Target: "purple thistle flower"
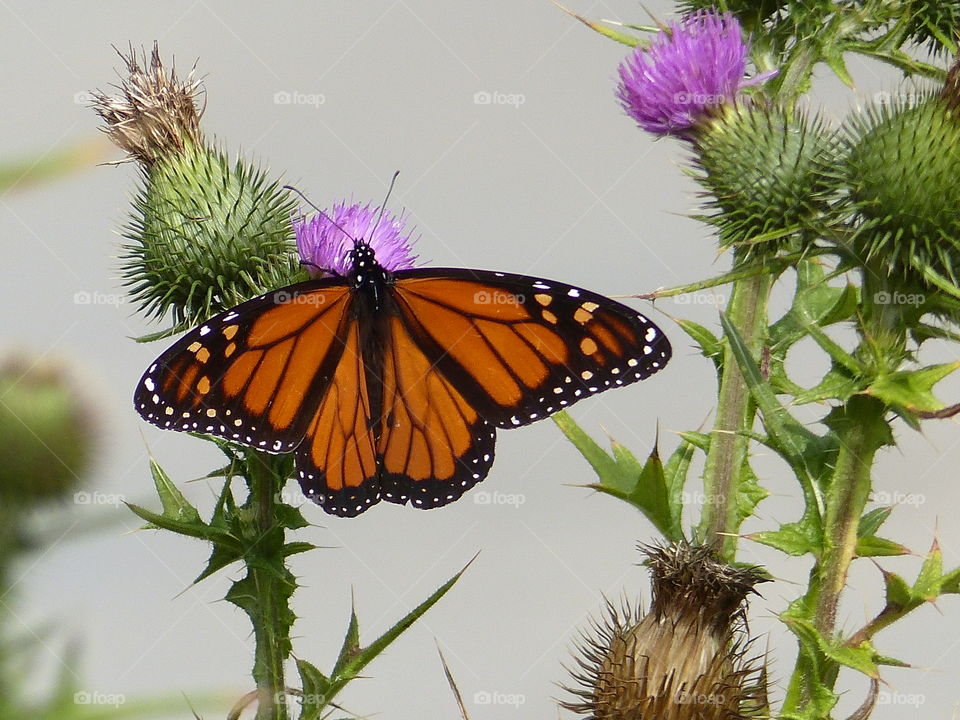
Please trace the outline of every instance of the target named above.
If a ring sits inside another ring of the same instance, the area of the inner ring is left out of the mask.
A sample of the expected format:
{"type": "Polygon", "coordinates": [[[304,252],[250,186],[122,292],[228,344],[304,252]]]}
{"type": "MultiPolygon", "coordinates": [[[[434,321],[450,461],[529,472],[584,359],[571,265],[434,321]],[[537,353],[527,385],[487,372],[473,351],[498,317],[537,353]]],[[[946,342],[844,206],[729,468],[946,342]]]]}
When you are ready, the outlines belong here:
{"type": "Polygon", "coordinates": [[[701,11],[670,24],[668,32],[662,32],[646,50],[638,48],[619,65],[620,84],[616,93],[623,108],[644,130],[659,135],[689,136],[689,131],[715,107],[735,103],[737,93],[742,86],[766,80],[776,72],[765,73],[748,81],[744,80],[749,46],[743,39],[740,23],[730,12],[722,15],[712,11],[701,11]]]}
{"type": "Polygon", "coordinates": [[[387,271],[393,271],[412,268],[417,257],[412,254],[412,242],[409,235],[404,233],[405,219],[385,211],[377,225],[379,209],[357,203],[348,206],[346,202],[335,203],[331,212],[294,220],[293,224],[297,245],[301,259],[313,275],[328,275],[330,271],[344,276],[350,271],[350,254],[354,247],[354,239],[366,241],[374,251],[377,260],[387,271]]]}

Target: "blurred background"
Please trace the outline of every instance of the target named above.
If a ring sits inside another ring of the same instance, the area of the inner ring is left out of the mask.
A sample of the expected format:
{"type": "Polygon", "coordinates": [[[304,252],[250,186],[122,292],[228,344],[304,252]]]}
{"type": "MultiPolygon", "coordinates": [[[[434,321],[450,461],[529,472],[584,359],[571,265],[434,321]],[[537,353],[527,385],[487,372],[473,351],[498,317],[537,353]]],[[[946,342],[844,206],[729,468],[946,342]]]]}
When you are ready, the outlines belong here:
{"type": "MultiPolygon", "coordinates": [[[[15,602],[3,602],[25,634],[53,622],[58,630],[40,641],[40,670],[27,681],[40,690],[65,667],[87,692],[118,696],[241,694],[251,689],[252,640],[246,616],[223,600],[231,569],[191,587],[208,553],[204,545],[141,530],[121,499],[155,505],[147,463],[149,450],[200,508],[211,508],[217,486],[197,479],[221,463],[211,445],[147,426],[134,412],[130,397],[139,376],[166,344],[138,345],[129,338],[162,329],[136,317],[119,284],[116,254],[138,172],[134,165],[95,165],[121,157],[99,134],[87,91],[114,83],[123,64],[113,48],[159,44],[165,63],[185,75],[195,64],[206,89],[205,131],[231,151],[256,159],[323,207],[343,198],[380,203],[393,171],[401,171],[389,207],[409,213],[421,259],[432,264],[507,270],[561,280],[611,295],[639,293],[715,275],[729,266],[706,227],[686,216],[698,208],[683,146],[671,140],[655,142],[624,116],[614,99],[616,68],[628,49],[599,36],[546,0],[453,3],[431,0],[349,3],[104,2],[46,4],[8,1],[0,4],[0,53],[6,102],[0,120],[0,158],[27,171],[71,148],[73,172],[43,184],[20,183],[0,195],[0,243],[3,253],[1,348],[69,364],[95,405],[101,439],[88,481],[66,511],[50,514],[50,543],[14,568],[15,602]]],[[[355,598],[363,640],[374,638],[480,552],[478,559],[453,590],[340,696],[341,705],[360,716],[458,717],[436,650],[442,647],[473,719],[556,717],[572,642],[608,597],[648,598],[635,543],[653,540],[653,528],[627,505],[576,486],[594,481],[590,468],[549,420],[499,437],[497,462],[485,483],[448,508],[425,512],[383,503],[354,520],[303,508],[313,526],[299,536],[325,548],[293,559],[302,588],[295,597],[295,653],[329,671],[355,598]]],[[[609,434],[641,456],[651,451],[657,431],[664,456],[676,447],[675,432],[709,424],[715,400],[715,373],[669,319],[681,315],[714,328],[726,296],[720,291],[637,306],[662,325],[676,346],[669,369],[642,384],[580,403],[571,414],[597,437],[609,434]]],[[[937,536],[948,568],[960,564],[957,475],[960,429],[955,420],[926,424],[921,435],[899,425],[900,447],[881,456],[877,504],[899,503],[884,533],[922,555],[937,536]]],[[[878,637],[878,649],[915,667],[884,670],[886,700],[872,716],[884,720],[919,708],[930,719],[959,715],[960,601],[947,595],[878,637]]],[[[744,540],[741,559],[766,565],[775,578],[750,605],[750,625],[772,657],[774,682],[786,681],[797,647],[775,616],[801,591],[809,565],[744,540]]],[[[893,73],[852,56],[853,91],[821,71],[811,108],[834,124],[879,92],[904,92],[893,73]]],[[[757,472],[772,494],[744,530],[767,529],[800,516],[800,500],[787,469],[755,447],[757,472]]],[[[881,608],[882,580],[876,565],[857,562],[841,612],[844,627],[858,627],[881,608]]],[[[646,23],[646,11],[632,0],[586,1],[572,7],[585,16],[646,23]]],[[[811,383],[827,368],[812,346],[800,345],[789,362],[811,383]]],[[[865,696],[866,683],[852,672],[842,677],[839,718],[853,711],[865,696]]],[[[914,577],[921,559],[911,556],[880,561],[882,566],[914,577]]],[[[659,0],[644,4],[658,19],[669,20],[672,6],[659,0]]],[[[940,396],[960,400],[960,382],[947,380],[940,396]]],[[[944,349],[924,353],[926,361],[955,359],[944,349]]],[[[692,518],[698,510],[696,483],[688,488],[692,518]]],[[[205,709],[205,717],[225,717],[226,705],[205,709]]],[[[811,422],[824,411],[808,407],[811,422]]]]}

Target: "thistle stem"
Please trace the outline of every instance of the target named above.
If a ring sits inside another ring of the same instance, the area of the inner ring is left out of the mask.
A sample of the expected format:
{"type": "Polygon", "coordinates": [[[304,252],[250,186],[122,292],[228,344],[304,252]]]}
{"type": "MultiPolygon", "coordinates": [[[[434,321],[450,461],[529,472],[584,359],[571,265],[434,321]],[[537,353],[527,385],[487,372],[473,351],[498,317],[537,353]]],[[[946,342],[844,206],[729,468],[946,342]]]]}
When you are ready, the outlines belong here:
{"type": "MultiPolygon", "coordinates": [[[[700,534],[706,542],[712,542],[721,550],[721,557],[729,561],[734,560],[739,524],[736,502],[749,441],[746,433],[752,429],[756,409],[729,343],[725,349],[716,416],[704,472],[704,489],[706,499],[700,525],[700,534]]],[[[754,354],[758,354],[764,339],[767,325],[767,301],[773,277],[769,273],[743,278],[733,283],[731,299],[726,314],[754,354]]],[[[735,254],[734,268],[744,263],[743,252],[738,250],[735,254]]]]}
{"type": "Polygon", "coordinates": [[[254,628],[255,650],[253,676],[257,686],[258,708],[255,720],[288,720],[286,699],[285,664],[291,650],[289,632],[292,615],[288,603],[295,582],[286,565],[282,552],[284,541],[283,526],[276,520],[277,496],[284,479],[276,474],[269,458],[252,452],[248,464],[250,495],[248,505],[253,513],[253,524],[257,533],[257,539],[245,556],[248,572],[246,581],[254,594],[251,605],[244,608],[250,616],[254,628]]]}
{"type": "Polygon", "coordinates": [[[825,497],[826,512],[824,526],[825,538],[823,558],[820,565],[820,590],[817,597],[814,619],[818,631],[826,638],[834,632],[838,604],[856,548],[858,538],[857,529],[871,491],[871,471],[876,451],[883,445],[882,432],[878,433],[879,426],[884,424],[885,405],[872,397],[860,395],[852,397],[846,406],[843,423],[835,428],[840,444],[834,473],[825,497]]]}

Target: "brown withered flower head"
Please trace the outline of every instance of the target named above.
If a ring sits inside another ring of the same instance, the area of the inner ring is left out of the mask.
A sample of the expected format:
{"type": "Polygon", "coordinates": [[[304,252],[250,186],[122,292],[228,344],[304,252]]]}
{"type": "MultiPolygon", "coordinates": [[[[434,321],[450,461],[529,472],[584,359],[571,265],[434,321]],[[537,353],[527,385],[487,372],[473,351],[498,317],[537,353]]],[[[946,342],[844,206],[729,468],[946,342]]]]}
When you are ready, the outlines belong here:
{"type": "Polygon", "coordinates": [[[201,90],[201,83],[192,70],[183,81],[177,75],[175,69],[165,71],[156,42],[148,59],[146,49],[138,55],[131,45],[127,54],[119,53],[126,65],[126,73],[115,88],[120,93],[113,95],[100,91],[94,91],[92,107],[104,121],[102,128],[113,142],[128,153],[128,160],[135,159],[149,167],[160,158],[172,153],[182,152],[188,143],[201,144],[200,118],[203,112],[197,101],[201,90]]]}
{"type": "Polygon", "coordinates": [[[578,697],[577,701],[561,703],[563,707],[596,720],[737,720],[767,714],[765,669],[760,658],[752,656],[745,618],[745,599],[764,578],[758,568],[736,568],[718,560],[712,548],[683,542],[662,546],[643,546],[652,575],[652,603],[645,616],[625,602],[621,610],[608,603],[606,615],[583,638],[576,659],[578,667],[572,674],[579,687],[565,688],[578,697]]]}

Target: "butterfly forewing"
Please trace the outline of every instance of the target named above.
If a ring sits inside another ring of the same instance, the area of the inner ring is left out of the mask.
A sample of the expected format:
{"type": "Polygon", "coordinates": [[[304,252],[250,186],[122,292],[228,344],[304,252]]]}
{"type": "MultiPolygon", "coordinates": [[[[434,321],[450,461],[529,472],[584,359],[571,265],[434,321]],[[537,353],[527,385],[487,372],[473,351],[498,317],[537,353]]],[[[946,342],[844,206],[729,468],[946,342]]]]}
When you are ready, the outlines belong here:
{"type": "Polygon", "coordinates": [[[340,281],[317,280],[266,294],[216,316],[184,336],[153,363],[141,379],[134,396],[135,407],[146,420],[162,428],[205,433],[273,452],[289,452],[300,443],[343,351],[347,312],[351,299],[349,289],[340,281]]]}
{"type": "Polygon", "coordinates": [[[627,306],[591,292],[557,282],[496,272],[451,269],[443,270],[415,270],[398,273],[394,293],[413,338],[429,359],[486,420],[504,428],[524,426],[605,389],[632,384],[662,369],[672,353],[665,335],[648,319],[627,306]]]}

